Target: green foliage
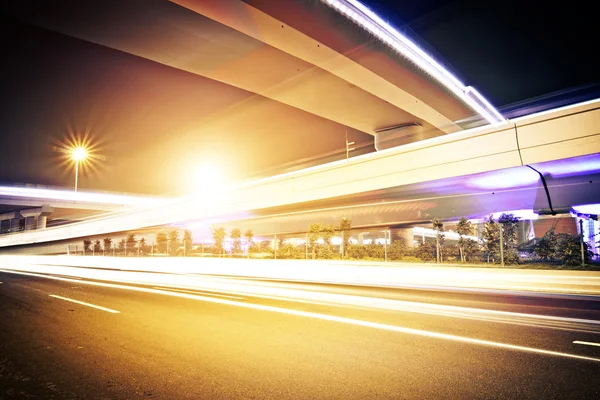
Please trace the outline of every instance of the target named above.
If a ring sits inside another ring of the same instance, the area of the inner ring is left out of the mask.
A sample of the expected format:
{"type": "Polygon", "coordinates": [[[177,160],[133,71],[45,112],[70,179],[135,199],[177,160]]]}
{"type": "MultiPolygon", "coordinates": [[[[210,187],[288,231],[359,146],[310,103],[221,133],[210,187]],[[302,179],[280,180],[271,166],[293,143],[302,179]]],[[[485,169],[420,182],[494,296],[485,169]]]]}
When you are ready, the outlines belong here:
{"type": "Polygon", "coordinates": [[[483,234],[485,255],[489,263],[490,259],[493,262],[499,260],[500,236],[500,228],[497,222],[494,221],[492,215],[490,215],[484,224],[483,234]]]}
{"type": "Polygon", "coordinates": [[[139,245],[140,255],[142,255],[142,256],[147,254],[149,250],[148,247],[147,242],[145,238],[141,238],[139,241],[139,245]]]}
{"type": "Polygon", "coordinates": [[[520,260],[517,249],[517,235],[519,218],[509,213],[504,213],[499,217],[498,222],[502,225],[503,237],[502,235],[503,240],[504,260],[505,264],[518,264],[520,260]]]}
{"type": "MultiPolygon", "coordinates": [[[[571,266],[576,266],[581,265],[581,240],[580,236],[567,234],[557,234],[556,256],[564,265],[571,266]]],[[[593,253],[589,250],[588,244],[584,242],[583,244],[584,252],[584,259],[586,264],[589,264],[591,258],[593,253]]]]}
{"type": "Polygon", "coordinates": [[[225,228],[221,227],[219,228],[213,229],[213,239],[215,243],[215,248],[217,253],[221,255],[223,254],[224,250],[223,244],[226,236],[226,232],[225,228]]]}
{"type": "Polygon", "coordinates": [[[385,250],[384,245],[375,243],[375,241],[372,242],[372,243],[366,246],[365,246],[367,253],[367,257],[372,258],[377,258],[381,259],[385,258],[385,250]]]}
{"type": "Polygon", "coordinates": [[[133,233],[129,234],[128,235],[126,241],[126,250],[128,254],[137,254],[137,247],[136,249],[137,241],[133,233]]]}
{"type": "Polygon", "coordinates": [[[542,260],[551,262],[555,260],[556,256],[557,246],[558,242],[558,238],[555,232],[555,228],[554,226],[549,230],[540,238],[536,240],[533,246],[533,253],[542,260]]]}
{"type": "Polygon", "coordinates": [[[464,261],[468,261],[472,262],[475,261],[479,261],[481,254],[481,244],[476,241],[472,239],[465,239],[463,242],[463,253],[464,261]]]}
{"type": "Polygon", "coordinates": [[[331,245],[331,241],[333,237],[335,234],[335,230],[334,226],[330,224],[331,225],[323,226],[322,225],[321,236],[324,240],[324,244],[328,247],[332,246],[331,245]]]}
{"type": "Polygon", "coordinates": [[[103,245],[104,251],[108,251],[111,249],[112,245],[112,238],[108,237],[105,237],[103,240],[103,245]]]}
{"type": "Polygon", "coordinates": [[[388,259],[393,260],[401,260],[407,253],[407,247],[403,239],[399,238],[401,239],[398,239],[394,240],[388,248],[388,259]]]}
{"type": "Polygon", "coordinates": [[[183,241],[184,239],[185,254],[189,256],[192,252],[193,246],[193,238],[192,233],[191,231],[186,229],[184,232],[183,241]]]}
{"type": "Polygon", "coordinates": [[[234,240],[233,244],[232,253],[235,254],[241,253],[241,241],[240,239],[242,235],[241,230],[238,228],[233,228],[230,234],[230,238],[234,240]]]}
{"type": "Polygon", "coordinates": [[[176,229],[172,229],[172,230],[168,232],[168,245],[169,255],[176,256],[180,247],[179,236],[179,231],[176,229]]]}
{"type": "Polygon", "coordinates": [[[249,250],[252,249],[253,245],[253,239],[254,235],[252,230],[250,229],[249,229],[245,231],[244,236],[246,240],[249,250]]]}
{"type": "Polygon", "coordinates": [[[318,248],[318,252],[317,254],[319,259],[332,259],[334,255],[334,253],[333,249],[331,245],[323,245],[318,248]]]}
{"type": "Polygon", "coordinates": [[[444,231],[444,223],[438,218],[432,219],[432,229],[436,231],[436,239],[437,243],[436,248],[436,257],[440,262],[443,261],[442,255],[443,251],[443,247],[445,242],[445,238],[443,233],[444,231]]]}
{"type": "Polygon", "coordinates": [[[101,242],[98,238],[97,240],[95,240],[93,248],[94,253],[97,254],[101,253],[102,249],[101,242]]]}
{"type": "Polygon", "coordinates": [[[354,259],[362,259],[366,257],[368,253],[366,247],[363,245],[359,245],[349,244],[349,245],[347,249],[347,256],[354,259]]]}
{"type": "Polygon", "coordinates": [[[466,240],[473,240],[471,239],[466,239],[465,236],[472,235],[473,231],[473,227],[471,222],[467,219],[465,217],[461,217],[458,222],[456,228],[456,232],[458,233],[459,237],[458,243],[460,255],[461,262],[465,262],[466,260],[465,248],[466,240]]]}
{"type": "Polygon", "coordinates": [[[293,244],[289,243],[282,243],[278,249],[277,255],[278,259],[304,259],[305,257],[304,246],[297,246],[293,244]]]}
{"type": "Polygon", "coordinates": [[[432,261],[436,260],[436,244],[434,239],[430,238],[426,238],[424,242],[419,243],[414,250],[414,256],[426,262],[432,261]]]}
{"type": "Polygon", "coordinates": [[[157,252],[161,254],[165,254],[167,251],[167,244],[168,240],[167,235],[165,232],[160,232],[156,234],[156,242],[157,252]]]}
{"type": "Polygon", "coordinates": [[[317,241],[321,238],[323,227],[323,225],[319,223],[314,223],[309,226],[308,238],[309,242],[309,246],[313,259],[317,258],[316,257],[317,247],[318,246],[317,241]]]}
{"type": "Polygon", "coordinates": [[[444,246],[443,251],[443,259],[450,262],[461,261],[462,261],[461,257],[461,253],[459,245],[454,243],[449,243],[444,246]]]}
{"type": "Polygon", "coordinates": [[[342,239],[343,245],[344,256],[348,255],[349,240],[351,236],[352,220],[348,218],[342,218],[338,229],[342,235],[342,239]]]}
{"type": "Polygon", "coordinates": [[[123,255],[127,255],[125,253],[126,244],[126,240],[127,239],[123,238],[119,241],[118,247],[119,253],[123,255]]]}
{"type": "Polygon", "coordinates": [[[91,249],[92,241],[89,239],[84,239],[83,242],[83,249],[84,253],[91,253],[91,249]]]}

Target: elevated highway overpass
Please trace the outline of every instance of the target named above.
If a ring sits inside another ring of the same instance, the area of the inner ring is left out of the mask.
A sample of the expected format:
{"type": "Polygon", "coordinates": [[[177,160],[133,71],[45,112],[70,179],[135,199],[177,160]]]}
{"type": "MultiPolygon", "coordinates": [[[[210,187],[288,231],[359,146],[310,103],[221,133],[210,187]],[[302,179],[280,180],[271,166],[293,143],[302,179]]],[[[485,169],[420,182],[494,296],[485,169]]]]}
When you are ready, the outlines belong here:
{"type": "Polygon", "coordinates": [[[474,124],[503,122],[502,116],[473,88],[464,83],[410,40],[355,0],[288,0],[284,2],[259,0],[111,0],[95,1],[61,0],[50,2],[27,0],[6,3],[3,11],[15,20],[192,74],[196,77],[192,90],[203,93],[204,102],[198,102],[194,136],[203,137],[215,132],[234,135],[244,131],[246,136],[274,136],[284,130],[287,136],[306,135],[306,131],[318,131],[325,135],[343,135],[344,131],[372,140],[379,150],[399,144],[460,131],[474,124]]]}
{"type": "MultiPolygon", "coordinates": [[[[330,206],[343,203],[354,196],[388,193],[386,201],[391,201],[394,192],[400,194],[396,200],[402,202],[402,187],[451,178],[465,181],[479,174],[497,171],[499,175],[487,179],[506,180],[506,190],[519,184],[510,183],[510,168],[531,166],[542,175],[552,175],[552,164],[544,171],[544,163],[564,159],[564,171],[571,171],[576,176],[578,170],[588,169],[589,185],[585,191],[585,199],[597,202],[598,184],[595,180],[599,163],[597,155],[600,151],[600,100],[516,119],[502,126],[477,128],[319,166],[240,184],[226,191],[170,200],[159,207],[141,207],[131,211],[96,218],[66,226],[5,236],[0,238],[0,246],[14,246],[84,237],[192,221],[215,223],[225,220],[244,220],[266,209],[296,205],[300,207],[326,201],[330,206]]],[[[534,190],[527,188],[523,198],[510,196],[516,203],[530,201],[535,191],[533,206],[543,209],[544,198],[539,196],[541,185],[534,185],[534,190]]],[[[567,181],[552,182],[548,183],[553,192],[573,191],[574,186],[567,181]]],[[[533,169],[526,179],[539,181],[533,169]]],[[[573,184],[582,185],[586,182],[579,179],[573,184]]]]}

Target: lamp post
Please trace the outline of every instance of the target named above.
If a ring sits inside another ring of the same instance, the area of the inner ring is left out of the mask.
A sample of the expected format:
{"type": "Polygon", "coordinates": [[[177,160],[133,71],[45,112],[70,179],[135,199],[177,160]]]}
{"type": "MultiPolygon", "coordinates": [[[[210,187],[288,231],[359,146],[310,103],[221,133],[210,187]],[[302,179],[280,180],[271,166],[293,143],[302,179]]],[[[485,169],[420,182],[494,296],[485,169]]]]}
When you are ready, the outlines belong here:
{"type": "Polygon", "coordinates": [[[86,149],[83,147],[78,146],[73,149],[71,153],[71,158],[75,163],[75,180],[74,191],[77,192],[78,186],[78,179],[79,163],[83,161],[87,158],[88,154],[86,149]]]}

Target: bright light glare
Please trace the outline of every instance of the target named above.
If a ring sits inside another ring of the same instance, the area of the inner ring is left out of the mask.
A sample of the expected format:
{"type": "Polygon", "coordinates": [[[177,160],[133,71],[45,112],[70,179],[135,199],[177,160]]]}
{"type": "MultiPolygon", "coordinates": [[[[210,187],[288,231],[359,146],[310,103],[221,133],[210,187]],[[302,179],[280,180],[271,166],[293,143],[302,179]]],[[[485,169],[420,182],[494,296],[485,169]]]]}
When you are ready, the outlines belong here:
{"type": "Polygon", "coordinates": [[[206,163],[197,168],[194,172],[192,179],[193,179],[192,186],[197,193],[205,193],[209,192],[211,193],[224,191],[229,184],[223,175],[222,170],[210,163],[206,163]]]}
{"type": "Polygon", "coordinates": [[[72,150],[71,157],[74,161],[81,161],[86,159],[87,157],[87,151],[85,148],[81,147],[77,147],[72,150]]]}

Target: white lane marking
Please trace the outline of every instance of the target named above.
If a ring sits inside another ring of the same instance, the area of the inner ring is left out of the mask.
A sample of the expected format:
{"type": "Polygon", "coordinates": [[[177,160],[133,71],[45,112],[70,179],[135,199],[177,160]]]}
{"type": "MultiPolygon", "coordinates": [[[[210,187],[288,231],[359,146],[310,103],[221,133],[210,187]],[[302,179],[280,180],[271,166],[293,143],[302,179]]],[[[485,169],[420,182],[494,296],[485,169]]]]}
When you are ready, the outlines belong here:
{"type": "Polygon", "coordinates": [[[116,314],[121,312],[116,310],[115,310],[96,305],[76,300],[56,295],[48,295],[51,297],[83,305],[101,310],[111,313],[112,313],[116,314]]]}
{"type": "Polygon", "coordinates": [[[591,342],[581,341],[575,341],[572,343],[576,344],[580,344],[584,345],[595,346],[600,347],[600,343],[591,342]]]}
{"type": "Polygon", "coordinates": [[[238,299],[244,299],[244,297],[228,295],[225,295],[213,293],[209,293],[199,290],[193,291],[195,290],[186,290],[173,288],[165,287],[152,287],[155,289],[163,290],[167,290],[185,293],[190,293],[198,295],[202,295],[215,296],[220,297],[238,299]]]}
{"type": "MultiPolygon", "coordinates": [[[[158,294],[228,305],[251,309],[274,312],[284,314],[306,317],[321,320],[344,323],[357,326],[367,327],[424,337],[433,338],[497,348],[520,351],[544,355],[556,356],[587,361],[600,362],[600,358],[591,357],[542,349],[473,338],[392,325],[348,318],[271,306],[220,299],[148,288],[134,287],[125,285],[81,280],[76,282],[90,285],[158,294]]],[[[15,274],[34,276],[55,280],[74,282],[75,280],[42,274],[0,269],[0,271],[15,274]]]]}

